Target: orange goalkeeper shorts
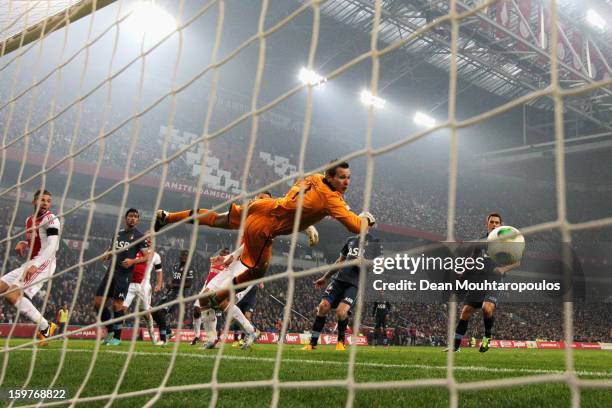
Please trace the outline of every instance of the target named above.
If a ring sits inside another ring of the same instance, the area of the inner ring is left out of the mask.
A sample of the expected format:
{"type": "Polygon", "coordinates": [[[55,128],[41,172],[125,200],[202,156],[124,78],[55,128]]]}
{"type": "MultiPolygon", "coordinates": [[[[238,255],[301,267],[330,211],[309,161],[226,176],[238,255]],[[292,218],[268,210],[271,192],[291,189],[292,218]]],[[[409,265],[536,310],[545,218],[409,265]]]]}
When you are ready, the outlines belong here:
{"type": "MultiPolygon", "coordinates": [[[[276,222],[275,218],[271,213],[277,202],[273,199],[259,199],[249,204],[243,235],[244,250],[240,258],[242,263],[249,268],[253,268],[272,259],[272,243],[274,227],[276,222]]],[[[232,204],[228,216],[231,229],[238,229],[240,225],[240,221],[243,207],[238,205],[232,204]]]]}

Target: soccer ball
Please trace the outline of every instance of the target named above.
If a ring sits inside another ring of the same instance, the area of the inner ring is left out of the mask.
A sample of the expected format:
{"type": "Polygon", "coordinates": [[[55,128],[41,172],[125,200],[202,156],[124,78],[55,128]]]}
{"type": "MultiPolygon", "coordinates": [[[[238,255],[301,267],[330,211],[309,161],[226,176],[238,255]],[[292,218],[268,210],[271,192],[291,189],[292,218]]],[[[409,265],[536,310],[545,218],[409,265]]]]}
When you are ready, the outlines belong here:
{"type": "Polygon", "coordinates": [[[487,240],[487,253],[492,260],[497,264],[503,266],[512,264],[520,261],[523,255],[525,246],[525,241],[524,237],[518,229],[510,226],[500,226],[489,233],[487,240]]]}

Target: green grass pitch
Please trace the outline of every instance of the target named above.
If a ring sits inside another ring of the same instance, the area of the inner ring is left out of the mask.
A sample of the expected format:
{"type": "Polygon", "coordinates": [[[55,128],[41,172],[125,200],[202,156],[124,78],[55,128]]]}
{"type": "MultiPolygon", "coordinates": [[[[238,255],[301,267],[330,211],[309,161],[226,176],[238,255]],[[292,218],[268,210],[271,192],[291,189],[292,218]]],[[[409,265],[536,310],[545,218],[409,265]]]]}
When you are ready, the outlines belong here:
{"type": "MultiPolygon", "coordinates": [[[[563,350],[494,349],[482,355],[475,349],[464,349],[455,356],[457,382],[468,382],[563,372],[565,360],[563,350]]],[[[387,348],[359,347],[354,374],[357,382],[439,379],[446,377],[446,355],[440,348],[422,347],[391,347],[387,348]]],[[[570,407],[570,390],[564,383],[553,383],[459,392],[459,407],[570,407]]],[[[348,371],[348,352],[337,352],[332,346],[323,346],[312,352],[303,352],[300,347],[287,345],[283,351],[280,381],[344,380],[348,371]]],[[[218,372],[218,382],[241,382],[269,380],[273,375],[276,345],[256,345],[250,350],[233,349],[227,344],[218,372]]],[[[123,381],[119,388],[119,393],[158,388],[170,363],[173,346],[155,347],[148,343],[138,342],[123,381]]],[[[443,386],[398,389],[390,386],[383,389],[356,391],[354,407],[449,407],[449,391],[443,386]]],[[[199,346],[180,344],[174,368],[167,382],[169,386],[211,382],[216,350],[204,350],[199,346]]],[[[128,354],[129,342],[124,342],[120,347],[101,346],[93,372],[81,395],[87,397],[112,393],[128,354]]],[[[71,398],[82,383],[93,354],[94,341],[70,340],[65,363],[54,388],[66,388],[71,398]]],[[[279,407],[345,406],[348,390],[340,387],[281,389],[279,407]]],[[[575,350],[575,367],[581,379],[612,379],[612,351],[575,350]]],[[[269,406],[272,398],[272,388],[265,386],[219,390],[217,403],[218,407],[252,407],[269,406]]],[[[26,388],[47,389],[59,363],[62,341],[56,341],[37,352],[32,379],[26,388]]],[[[32,349],[19,349],[10,352],[3,389],[23,387],[32,359],[32,349]]],[[[211,390],[199,390],[164,393],[154,406],[159,407],[209,406],[211,390]]],[[[581,407],[612,406],[612,389],[581,389],[581,407]]],[[[155,394],[116,399],[112,406],[125,407],[141,407],[155,394]]],[[[81,402],[77,406],[102,407],[109,401],[81,402]]],[[[12,346],[24,341],[10,340],[12,346]]],[[[22,401],[15,406],[33,403],[22,401]]],[[[0,405],[9,405],[5,398],[0,405]]]]}

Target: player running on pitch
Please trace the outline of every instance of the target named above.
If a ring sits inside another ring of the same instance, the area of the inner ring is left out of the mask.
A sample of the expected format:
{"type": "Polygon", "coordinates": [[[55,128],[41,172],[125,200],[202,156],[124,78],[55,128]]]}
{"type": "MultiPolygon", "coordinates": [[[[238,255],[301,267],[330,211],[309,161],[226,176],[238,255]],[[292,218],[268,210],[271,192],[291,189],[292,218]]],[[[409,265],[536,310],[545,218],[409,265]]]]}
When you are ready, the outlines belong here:
{"type": "MultiPolygon", "coordinates": [[[[494,313],[498,300],[498,296],[496,292],[484,291],[469,291],[465,296],[464,304],[460,315],[460,319],[456,327],[454,344],[452,348],[455,352],[460,350],[461,342],[467,331],[469,322],[476,309],[482,308],[484,328],[484,334],[479,351],[484,352],[488,352],[494,321],[494,313]]],[[[484,258],[485,266],[482,271],[471,271],[469,278],[470,282],[475,282],[487,280],[492,281],[502,279],[505,274],[520,266],[520,262],[505,266],[497,266],[487,254],[486,249],[479,247],[475,247],[472,252],[471,257],[476,258],[480,257],[484,258]]],[[[501,226],[503,222],[500,213],[489,213],[486,218],[486,224],[487,234],[480,239],[486,239],[488,234],[496,228],[501,226]]],[[[451,350],[449,346],[445,351],[451,350]]]]}
{"type": "Polygon", "coordinates": [[[40,346],[46,346],[48,337],[53,336],[57,328],[55,323],[47,321],[33,304],[31,300],[53,274],[56,267],[56,253],[59,247],[60,220],[50,211],[52,200],[52,195],[49,191],[41,189],[34,193],[32,204],[36,213],[28,217],[26,221],[26,240],[18,242],[14,250],[22,257],[27,256],[27,261],[20,267],[0,277],[0,294],[21,313],[37,325],[37,336],[40,346]]]}

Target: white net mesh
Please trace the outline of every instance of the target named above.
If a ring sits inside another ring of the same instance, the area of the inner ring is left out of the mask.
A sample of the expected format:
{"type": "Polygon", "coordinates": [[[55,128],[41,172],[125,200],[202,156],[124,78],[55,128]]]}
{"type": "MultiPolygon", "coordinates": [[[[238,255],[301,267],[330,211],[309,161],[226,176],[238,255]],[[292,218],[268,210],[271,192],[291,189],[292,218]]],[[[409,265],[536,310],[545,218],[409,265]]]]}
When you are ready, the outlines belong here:
{"type": "MultiPolygon", "coordinates": [[[[345,406],[355,406],[358,391],[432,387],[448,390],[449,406],[459,407],[460,392],[548,383],[564,383],[571,390],[571,406],[581,406],[581,388],[610,388],[612,379],[579,379],[571,346],[566,346],[563,370],[517,370],[521,375],[459,383],[455,373],[478,368],[456,366],[454,353],[445,354],[446,365],[393,364],[359,360],[360,348],[351,346],[347,361],[323,361],[314,364],[347,366],[344,378],[294,380],[282,373],[290,366],[313,364],[312,360],[289,357],[283,340],[266,356],[234,356],[222,347],[213,354],[184,353],[179,340],[165,350],[139,350],[143,342],[137,340],[144,310],[126,314],[135,321],[128,349],[108,351],[97,341],[89,348],[77,346],[67,336],[95,331],[125,318],[101,323],[102,311],[93,316],[91,282],[102,278],[100,260],[111,239],[122,227],[125,210],[136,205],[143,216],[140,230],[153,232],[152,212],[167,205],[177,209],[206,207],[221,212],[233,201],[248,202],[256,193],[269,189],[283,192],[291,181],[325,170],[330,159],[357,161],[362,168],[358,175],[363,212],[376,207],[375,163],[387,155],[446,129],[450,131],[445,240],[456,240],[457,203],[460,130],[475,126],[526,104],[551,97],[554,102],[554,167],[557,219],[522,228],[525,236],[556,229],[565,243],[572,241],[572,232],[611,226],[612,217],[570,223],[567,215],[565,161],[564,100],[611,87],[610,77],[569,88],[561,86],[556,47],[550,47],[550,83],[465,119],[458,119],[458,64],[464,61],[468,42],[461,41],[461,25],[497,2],[449,3],[444,14],[423,20],[412,32],[401,32],[396,40],[387,41],[388,2],[376,1],[370,13],[356,14],[370,33],[370,43],[326,75],[329,88],[354,70],[366,68],[370,93],[380,95],[381,60],[395,56],[445,26],[449,35],[447,119],[441,123],[385,143],[375,141],[375,106],[369,105],[364,126],[364,142],[346,141],[341,155],[309,160],[311,137],[322,117],[313,120],[320,99],[315,85],[288,86],[275,80],[276,70],[287,69],[282,53],[274,53],[287,30],[296,20],[308,22],[308,30],[303,31],[306,67],[314,70],[321,41],[322,7],[334,7],[322,1],[299,2],[291,7],[263,0],[255,17],[240,27],[240,18],[256,8],[226,1],[163,3],[167,14],[139,15],[138,2],[102,2],[6,1],[0,3],[0,28],[4,55],[0,60],[0,122],[2,126],[1,198],[4,208],[3,275],[18,265],[11,251],[27,232],[21,227],[33,191],[42,188],[54,189],[54,212],[61,219],[63,244],[58,253],[58,268],[36,302],[44,316],[54,315],[62,302],[69,303],[69,320],[82,324],[54,337],[55,351],[34,347],[36,340],[15,341],[19,315],[14,316],[3,343],[2,387],[55,389],[77,360],[82,365],[68,401],[45,401],[45,405],[102,403],[108,405],[145,397],[134,405],[153,406],[171,394],[208,389],[210,401],[194,400],[193,405],[224,405],[220,394],[226,390],[272,390],[260,403],[276,407],[283,403],[281,397],[300,389],[345,388],[345,406]],[[362,380],[355,373],[363,367],[446,371],[446,375],[420,379],[362,380]],[[213,360],[208,381],[175,382],[177,359],[213,360]],[[243,359],[253,364],[269,363],[269,373],[255,380],[227,379],[224,362],[243,359]],[[154,383],[126,381],[136,357],[163,356],[154,383]],[[296,103],[296,98],[304,96],[298,121],[289,124],[283,106],[296,103]],[[113,372],[101,374],[98,368],[102,356],[119,356],[113,372]],[[276,143],[287,150],[291,164],[263,150],[276,143]],[[112,391],[91,392],[91,385],[101,377],[110,378],[112,391]],[[41,369],[40,355],[55,352],[60,354],[53,367],[41,369]],[[51,21],[57,30],[41,29],[34,40],[26,40],[26,33],[51,21]],[[12,360],[27,353],[29,359],[18,376],[12,360]],[[244,93],[236,98],[224,86],[235,81],[244,93]],[[77,10],[86,11],[80,21],[73,17],[77,10]],[[153,22],[154,30],[137,26],[153,22]],[[203,200],[214,196],[214,207],[203,200]],[[270,122],[282,129],[274,134],[270,122]]],[[[300,290],[299,280],[320,274],[327,266],[304,263],[298,254],[302,249],[297,223],[285,247],[283,269],[256,282],[286,282],[278,339],[287,338],[300,290]]],[[[190,250],[187,265],[203,268],[202,258],[218,249],[212,244],[236,243],[241,232],[215,240],[212,232],[203,239],[202,227],[185,225],[192,217],[155,233],[155,246],[172,260],[177,248],[190,250]]],[[[178,304],[177,329],[179,333],[197,295],[182,291],[176,300],[153,307],[153,311],[178,304]]],[[[351,328],[357,334],[364,320],[365,274],[361,277],[351,328]]],[[[571,345],[574,339],[573,304],[566,301],[563,310],[564,344],[571,345]]],[[[452,343],[457,319],[457,301],[448,303],[447,339],[452,343]]],[[[555,0],[549,5],[551,26],[558,20],[555,0]]],[[[550,44],[557,44],[558,30],[550,30],[550,44]]],[[[114,266],[119,250],[113,250],[110,264],[114,266]]],[[[230,328],[229,318],[223,327],[226,334],[230,328]]],[[[301,197],[296,217],[301,217],[301,197]]]]}

